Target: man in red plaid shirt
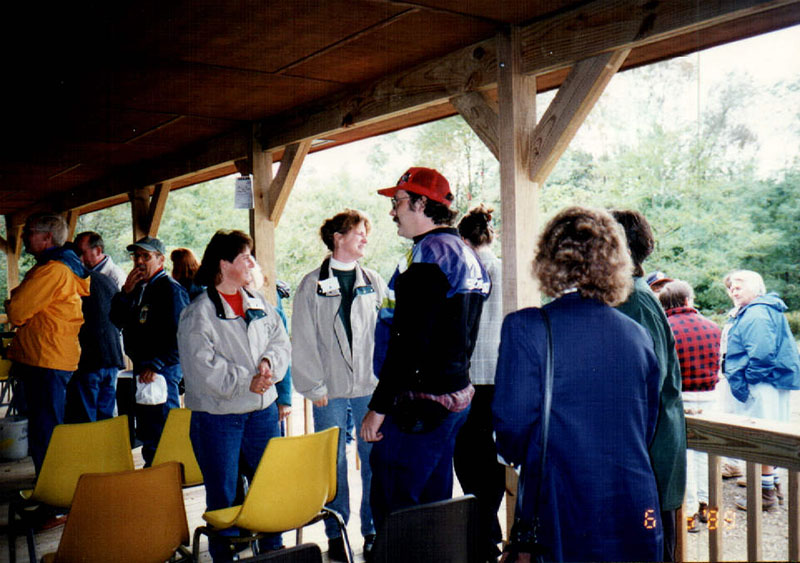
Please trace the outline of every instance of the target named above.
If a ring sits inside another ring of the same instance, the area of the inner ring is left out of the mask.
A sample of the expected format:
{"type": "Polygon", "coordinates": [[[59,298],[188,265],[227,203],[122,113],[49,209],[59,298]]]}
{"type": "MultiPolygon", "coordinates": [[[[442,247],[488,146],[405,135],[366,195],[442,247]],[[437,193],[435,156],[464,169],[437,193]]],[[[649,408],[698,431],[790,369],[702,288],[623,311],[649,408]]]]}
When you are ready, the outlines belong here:
{"type": "MultiPolygon", "coordinates": [[[[715,402],[714,390],[718,381],[718,371],[721,330],[716,324],[699,313],[693,306],[694,293],[690,285],[682,280],[674,280],[664,285],[658,293],[659,300],[664,308],[673,333],[682,376],[682,397],[686,414],[697,414],[711,409],[715,402]]],[[[689,532],[699,532],[699,522],[707,523],[708,499],[707,468],[707,454],[687,449],[687,481],[685,505],[690,515],[693,507],[698,506],[698,511],[688,520],[689,532]]]]}

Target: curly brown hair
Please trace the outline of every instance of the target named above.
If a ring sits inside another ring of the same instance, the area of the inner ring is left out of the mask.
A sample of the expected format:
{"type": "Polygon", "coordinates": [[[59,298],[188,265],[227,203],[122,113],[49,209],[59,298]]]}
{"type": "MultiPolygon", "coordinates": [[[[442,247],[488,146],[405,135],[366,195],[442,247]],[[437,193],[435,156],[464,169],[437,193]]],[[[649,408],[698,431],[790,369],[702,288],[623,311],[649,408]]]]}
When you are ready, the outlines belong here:
{"type": "Polygon", "coordinates": [[[323,242],[332,253],[334,249],[334,234],[338,233],[345,236],[347,234],[363,222],[368,235],[371,230],[371,223],[368,217],[363,213],[357,210],[351,209],[346,209],[333,217],[326,219],[320,228],[320,236],[323,242]]]}
{"type": "Polygon", "coordinates": [[[632,274],[633,266],[622,228],[607,211],[574,206],[560,211],[546,226],[540,238],[533,266],[534,275],[539,279],[542,291],[552,297],[558,297],[566,291],[575,288],[583,297],[596,299],[612,306],[623,303],[631,292],[633,281],[632,274]]]}

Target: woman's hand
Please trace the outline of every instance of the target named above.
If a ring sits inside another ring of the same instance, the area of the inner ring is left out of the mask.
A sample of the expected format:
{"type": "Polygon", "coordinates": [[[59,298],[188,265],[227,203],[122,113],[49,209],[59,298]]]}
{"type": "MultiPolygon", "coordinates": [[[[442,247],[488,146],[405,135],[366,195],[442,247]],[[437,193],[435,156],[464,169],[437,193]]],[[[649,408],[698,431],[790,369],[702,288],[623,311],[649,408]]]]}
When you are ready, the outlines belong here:
{"type": "Polygon", "coordinates": [[[328,405],[328,399],[327,395],[320,399],[313,401],[313,405],[317,407],[324,407],[328,405]]]}
{"type": "Polygon", "coordinates": [[[274,384],[270,363],[267,359],[262,359],[258,367],[259,373],[254,376],[249,387],[250,391],[257,394],[262,395],[274,384]]]}
{"type": "Polygon", "coordinates": [[[360,432],[360,437],[367,442],[373,442],[380,441],[383,437],[382,433],[379,430],[385,418],[385,415],[369,410],[363,420],[360,432]]]}

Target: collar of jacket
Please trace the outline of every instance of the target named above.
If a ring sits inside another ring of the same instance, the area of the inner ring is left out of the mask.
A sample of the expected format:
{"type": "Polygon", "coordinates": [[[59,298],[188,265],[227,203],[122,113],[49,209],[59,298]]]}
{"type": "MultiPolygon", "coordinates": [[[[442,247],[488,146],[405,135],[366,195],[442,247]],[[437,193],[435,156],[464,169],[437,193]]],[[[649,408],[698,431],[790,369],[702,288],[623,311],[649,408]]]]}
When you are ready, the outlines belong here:
{"type": "MultiPolygon", "coordinates": [[[[210,299],[214,306],[217,318],[224,320],[234,320],[239,317],[230,318],[226,316],[222,298],[214,286],[209,286],[206,290],[210,299]]],[[[262,309],[249,307],[255,296],[243,287],[242,290],[248,298],[248,303],[243,303],[243,307],[246,307],[244,319],[247,325],[252,321],[266,316],[266,312],[262,309]]]]}
{"type": "MultiPolygon", "coordinates": [[[[320,282],[328,279],[333,276],[330,266],[330,256],[323,261],[320,269],[316,291],[318,296],[329,297],[339,297],[341,293],[338,288],[332,291],[327,292],[323,291],[320,282]]],[[[365,283],[361,286],[357,286],[353,289],[355,294],[368,293],[373,291],[372,282],[366,274],[360,264],[357,262],[355,268],[357,279],[359,274],[365,283]]]]}
{"type": "Polygon", "coordinates": [[[416,236],[412,239],[414,244],[416,244],[426,237],[430,235],[441,234],[451,234],[457,236],[459,236],[456,228],[448,226],[438,226],[433,229],[421,234],[416,236]]]}

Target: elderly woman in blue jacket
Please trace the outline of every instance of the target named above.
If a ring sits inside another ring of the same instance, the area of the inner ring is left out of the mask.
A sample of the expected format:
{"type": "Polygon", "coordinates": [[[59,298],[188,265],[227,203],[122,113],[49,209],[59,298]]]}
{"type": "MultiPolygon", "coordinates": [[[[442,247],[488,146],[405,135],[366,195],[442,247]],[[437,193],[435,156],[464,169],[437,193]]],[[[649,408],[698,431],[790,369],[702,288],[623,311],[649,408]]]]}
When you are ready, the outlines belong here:
{"type": "MultiPolygon", "coordinates": [[[[767,293],[762,277],[758,273],[747,270],[737,270],[728,275],[728,291],[736,309],[727,332],[727,344],[723,367],[733,397],[737,400],[735,413],[749,416],[787,422],[790,415],[790,390],[800,389],[800,361],[796,344],[784,313],[788,308],[776,293],[767,293]]],[[[773,509],[780,495],[773,467],[764,465],[762,469],[762,509],[768,511],[773,509]]],[[[737,502],[737,508],[746,509],[744,502],[737,502]]]]}

